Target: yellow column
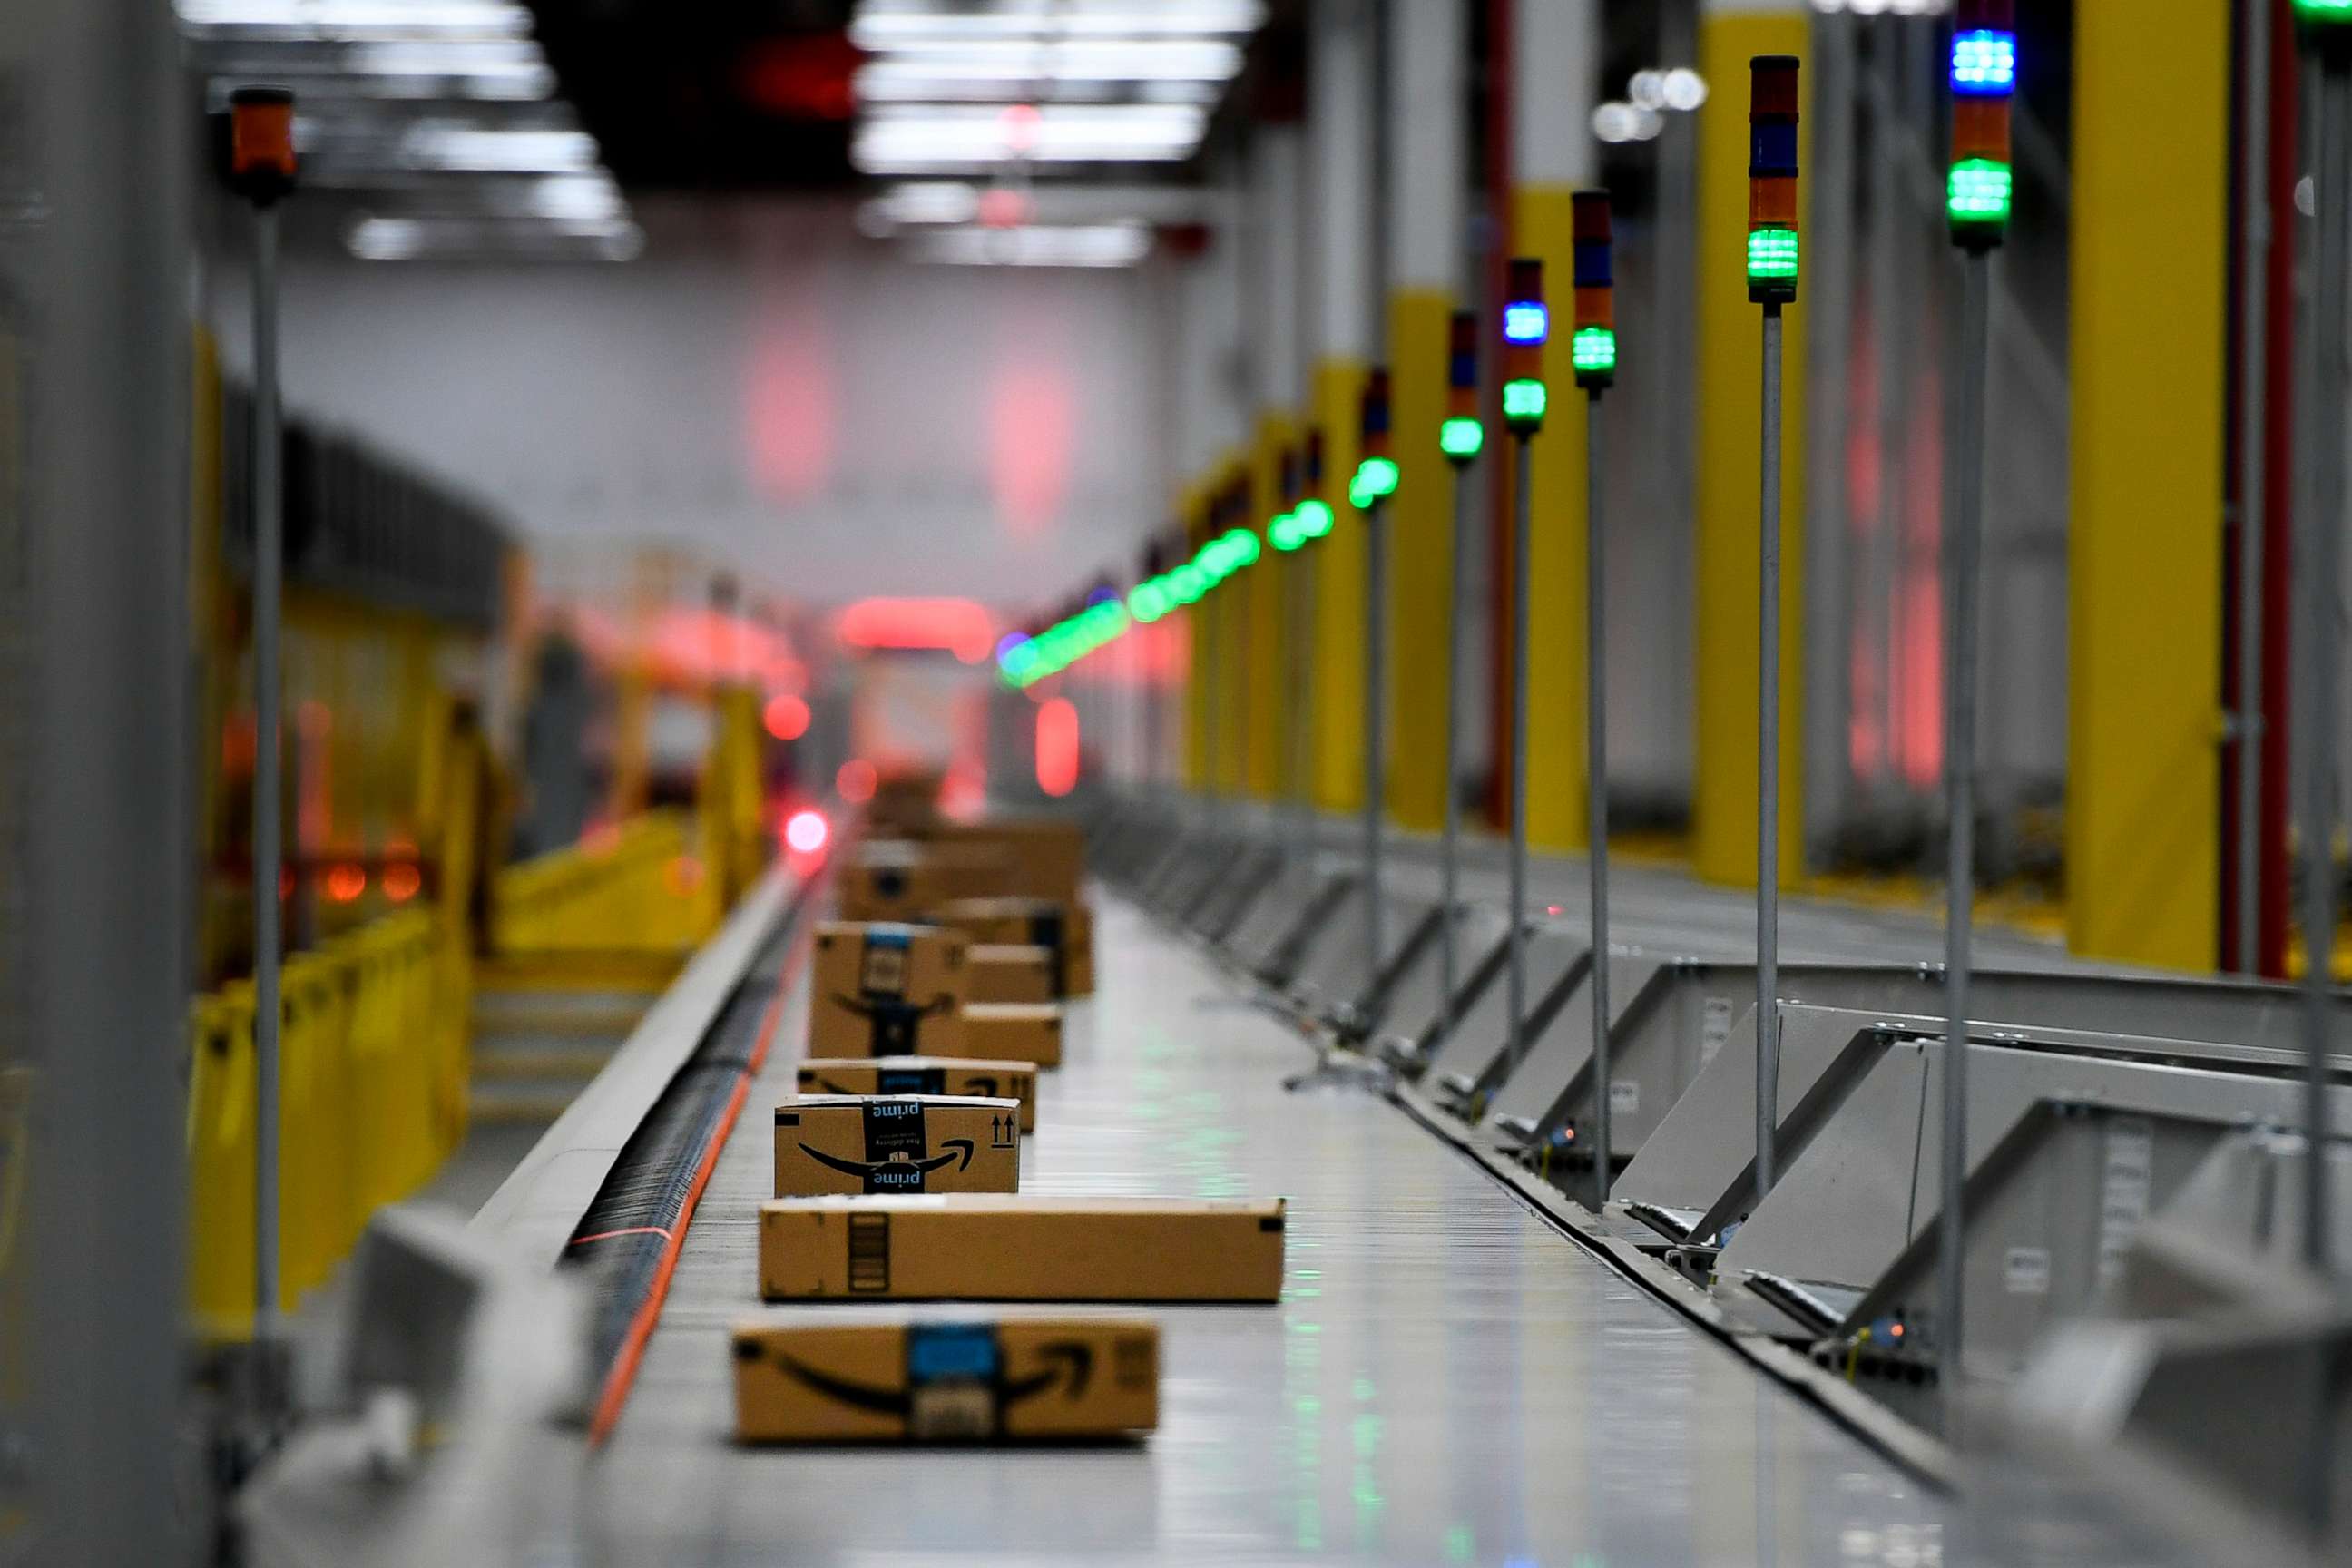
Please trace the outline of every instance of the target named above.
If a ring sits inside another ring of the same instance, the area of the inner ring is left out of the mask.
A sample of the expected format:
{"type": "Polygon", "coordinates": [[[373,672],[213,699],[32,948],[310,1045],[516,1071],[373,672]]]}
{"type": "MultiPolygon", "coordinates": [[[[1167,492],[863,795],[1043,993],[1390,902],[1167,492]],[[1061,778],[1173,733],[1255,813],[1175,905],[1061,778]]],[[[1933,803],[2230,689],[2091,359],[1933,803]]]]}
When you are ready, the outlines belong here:
{"type": "MultiPolygon", "coordinates": [[[[1749,59],[1759,53],[1804,54],[1810,27],[1805,8],[1788,0],[1710,0],[1700,20],[1700,71],[1715,89],[1697,116],[1700,143],[1696,235],[1697,400],[1694,796],[1695,869],[1711,881],[1753,884],[1757,858],[1760,308],[1747,300],[1745,267],[1748,197],[1749,59]]],[[[1784,315],[1779,864],[1784,884],[1801,875],[1803,643],[1803,290],[1784,315]]],[[[1810,142],[1801,130],[1801,168],[1810,142]]]]}
{"type": "Polygon", "coordinates": [[[1248,790],[1254,795],[1269,801],[1279,797],[1284,788],[1290,751],[1287,703],[1289,689],[1287,620],[1293,556],[1275,551],[1265,527],[1283,505],[1280,497],[1280,455],[1293,438],[1293,426],[1286,415],[1263,414],[1249,460],[1252,503],[1248,524],[1261,538],[1261,558],[1245,574],[1250,629],[1248,790]]]}
{"type": "MultiPolygon", "coordinates": [[[[1188,661],[1185,697],[1187,720],[1186,750],[1186,776],[1189,786],[1196,792],[1205,790],[1213,781],[1211,710],[1214,696],[1211,682],[1214,661],[1215,630],[1211,605],[1197,602],[1183,612],[1188,661]]],[[[1206,542],[1202,485],[1188,486],[1179,505],[1188,561],[1206,542]]]]}
{"type": "Polygon", "coordinates": [[[1366,541],[1361,520],[1346,500],[1348,480],[1359,461],[1358,424],[1366,365],[1353,359],[1333,359],[1318,363],[1314,379],[1315,416],[1324,432],[1324,461],[1321,497],[1334,510],[1332,532],[1306,548],[1315,574],[1314,744],[1316,797],[1320,806],[1332,811],[1354,811],[1361,805],[1363,668],[1362,613],[1366,541]]]}
{"type": "Polygon", "coordinates": [[[1392,449],[1401,468],[1401,483],[1388,504],[1391,614],[1388,693],[1388,805],[1394,822],[1409,830],[1434,831],[1442,826],[1447,782],[1442,743],[1446,714],[1444,650],[1452,580],[1453,475],[1436,440],[1445,414],[1452,294],[1445,289],[1402,289],[1391,295],[1390,319],[1392,399],[1392,449]]]}
{"type": "Polygon", "coordinates": [[[2220,671],[2225,276],[2231,50],[2229,6],[2217,0],[2144,0],[2129,7],[2081,6],[2076,16],[2073,171],[2069,754],[2065,848],[2069,945],[2086,955],[2185,968],[2213,969],[2218,958],[2220,671]]]}
{"type": "MultiPolygon", "coordinates": [[[[1531,442],[1532,474],[1530,577],[1535,612],[1529,630],[1528,837],[1538,847],[1581,848],[1587,836],[1586,681],[1586,396],[1574,386],[1567,324],[1573,274],[1572,186],[1533,185],[1516,193],[1513,253],[1542,259],[1556,326],[1544,352],[1544,374],[1550,398],[1546,427],[1531,442]]],[[[1507,438],[1494,443],[1499,473],[1507,479],[1514,445],[1507,438]]]]}

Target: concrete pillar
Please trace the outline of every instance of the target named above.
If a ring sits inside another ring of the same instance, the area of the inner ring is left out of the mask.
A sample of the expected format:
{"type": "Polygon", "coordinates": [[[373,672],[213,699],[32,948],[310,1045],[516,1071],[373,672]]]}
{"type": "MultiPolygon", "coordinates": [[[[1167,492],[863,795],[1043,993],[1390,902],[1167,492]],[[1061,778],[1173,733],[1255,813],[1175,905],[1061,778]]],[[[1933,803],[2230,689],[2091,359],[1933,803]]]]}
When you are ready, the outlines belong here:
{"type": "MultiPolygon", "coordinates": [[[[1699,144],[1696,274],[1696,682],[1693,799],[1695,869],[1711,881],[1753,884],[1757,861],[1760,310],[1747,300],[1745,261],[1748,205],[1749,60],[1759,53],[1806,54],[1810,13],[1801,0],[1706,0],[1701,12],[1698,67],[1711,91],[1698,115],[1699,144]]],[[[1780,864],[1785,884],[1802,873],[1804,626],[1803,485],[1806,300],[1811,279],[1804,279],[1798,304],[1784,312],[1781,568],[1780,864]]],[[[1800,167],[1806,162],[1811,115],[1807,110],[1800,167]]]]}
{"type": "MultiPolygon", "coordinates": [[[[1531,584],[1533,616],[1529,637],[1528,833],[1531,843],[1548,848],[1580,847],[1587,839],[1586,676],[1586,398],[1575,390],[1568,331],[1557,329],[1546,348],[1544,372],[1552,397],[1546,428],[1532,441],[1531,584]]],[[[1597,0],[1514,0],[1511,64],[1512,253],[1542,258],[1556,324],[1568,321],[1573,274],[1572,193],[1596,179],[1598,158],[1590,122],[1599,86],[1601,29],[1597,0]]],[[[1489,447],[1506,481],[1514,455],[1512,442],[1499,439],[1489,447]]],[[[1510,562],[1506,552],[1497,562],[1498,605],[1508,606],[1510,562]]],[[[1507,756],[1507,736],[1498,738],[1496,756],[1507,756]]]]}
{"type": "Polygon", "coordinates": [[[2076,15],[2072,203],[2069,721],[2065,838],[2069,945],[2086,955],[2183,968],[2213,969],[2219,955],[2221,524],[2231,68],[2230,8],[2215,0],[2146,0],[2127,8],[2084,6],[2076,15]]]}
{"type": "Polygon", "coordinates": [[[1390,266],[1387,358],[1392,373],[1393,446],[1402,477],[1390,506],[1391,657],[1387,700],[1391,731],[1388,809],[1403,828],[1428,831],[1441,826],[1447,788],[1442,744],[1445,714],[1444,644],[1452,579],[1453,481],[1436,440],[1445,408],[1450,315],[1459,297],[1465,241],[1465,115],[1464,65],[1466,18],[1462,0],[1413,0],[1389,5],[1391,101],[1381,107],[1389,121],[1391,150],[1386,205],[1390,266]]]}
{"type": "Polygon", "coordinates": [[[1371,51],[1374,9],[1368,0],[1313,0],[1309,22],[1307,157],[1311,172],[1302,206],[1307,220],[1307,275],[1314,280],[1305,303],[1312,367],[1307,389],[1312,424],[1323,434],[1325,458],[1320,495],[1339,519],[1331,534],[1305,551],[1316,579],[1314,726],[1315,797],[1327,810],[1353,811],[1361,801],[1364,537],[1346,505],[1347,482],[1357,463],[1358,404],[1372,346],[1371,51]]]}

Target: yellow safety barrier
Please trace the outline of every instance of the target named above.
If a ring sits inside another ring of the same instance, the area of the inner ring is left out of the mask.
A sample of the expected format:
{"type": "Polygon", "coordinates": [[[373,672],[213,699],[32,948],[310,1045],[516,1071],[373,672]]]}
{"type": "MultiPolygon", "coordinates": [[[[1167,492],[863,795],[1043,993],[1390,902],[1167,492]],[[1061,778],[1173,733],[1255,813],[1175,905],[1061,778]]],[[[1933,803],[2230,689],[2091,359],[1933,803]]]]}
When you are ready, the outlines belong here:
{"type": "Polygon", "coordinates": [[[583,843],[503,868],[492,879],[491,946],[500,955],[562,953],[663,953],[683,957],[717,928],[722,891],[695,841],[692,818],[684,812],[664,810],[646,814],[610,830],[591,834],[583,843]]]}
{"type": "MultiPolygon", "coordinates": [[[[281,977],[279,1186],[280,1309],[289,1310],[331,1274],[377,1206],[406,1195],[428,1180],[464,1135],[467,1075],[464,964],[436,912],[403,911],[287,961],[281,977]]],[[[252,985],[241,980],[199,999],[194,1006],[187,1128],[191,1191],[191,1300],[196,1321],[210,1337],[235,1338],[249,1331],[254,1299],[254,1194],[257,1116],[252,985]]]]}

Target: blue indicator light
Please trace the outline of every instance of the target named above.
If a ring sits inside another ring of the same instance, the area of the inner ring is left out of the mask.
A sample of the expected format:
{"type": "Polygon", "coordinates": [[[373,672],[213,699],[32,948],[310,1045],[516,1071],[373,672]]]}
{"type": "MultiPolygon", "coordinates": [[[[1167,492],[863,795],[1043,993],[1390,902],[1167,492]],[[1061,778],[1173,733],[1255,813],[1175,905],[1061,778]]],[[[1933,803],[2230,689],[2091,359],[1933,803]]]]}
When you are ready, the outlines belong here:
{"type": "Polygon", "coordinates": [[[2003,97],[2014,92],[2017,42],[2012,33],[1992,29],[1978,29],[1956,34],[1952,43],[1951,80],[1954,92],[1967,96],[2003,97]]]}
{"type": "Polygon", "coordinates": [[[1548,337],[1549,313],[1546,305],[1537,302],[1520,301],[1507,305],[1503,313],[1503,335],[1507,342],[1525,345],[1541,345],[1548,337]]]}

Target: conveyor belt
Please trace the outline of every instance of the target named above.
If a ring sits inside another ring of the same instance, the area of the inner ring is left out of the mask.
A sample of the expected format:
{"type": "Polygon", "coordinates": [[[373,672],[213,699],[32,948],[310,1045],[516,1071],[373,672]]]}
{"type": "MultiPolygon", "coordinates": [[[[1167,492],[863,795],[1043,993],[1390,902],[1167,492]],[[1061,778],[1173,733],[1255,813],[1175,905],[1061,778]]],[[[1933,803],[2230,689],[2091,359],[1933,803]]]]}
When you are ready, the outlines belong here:
{"type": "MultiPolygon", "coordinates": [[[[754,1214],[772,1174],[766,1119],[745,1116],[720,1155],[627,1407],[602,1458],[596,1534],[614,1562],[969,1564],[1272,1562],[1499,1563],[2172,1563],[2066,1496],[1966,1508],[1938,1496],[1560,1236],[1474,1163],[1385,1100],[1357,1089],[1285,1089],[1314,1057],[1289,1027],[1244,1005],[1205,961],[1114,903],[1097,931],[1099,999],[1075,1008],[1067,1066],[1042,1078],[1039,1131],[1024,1153],[1024,1189],[1055,1194],[1284,1194],[1291,1200],[1289,1284],[1279,1307],[1166,1309],[1162,1426],[1147,1444],[1082,1449],[740,1449],[732,1445],[727,1326],[744,1318],[860,1310],[761,1307],[755,1294],[754,1214]]],[[[789,1094],[806,998],[794,989],[752,1105],[789,1094]]]]}

